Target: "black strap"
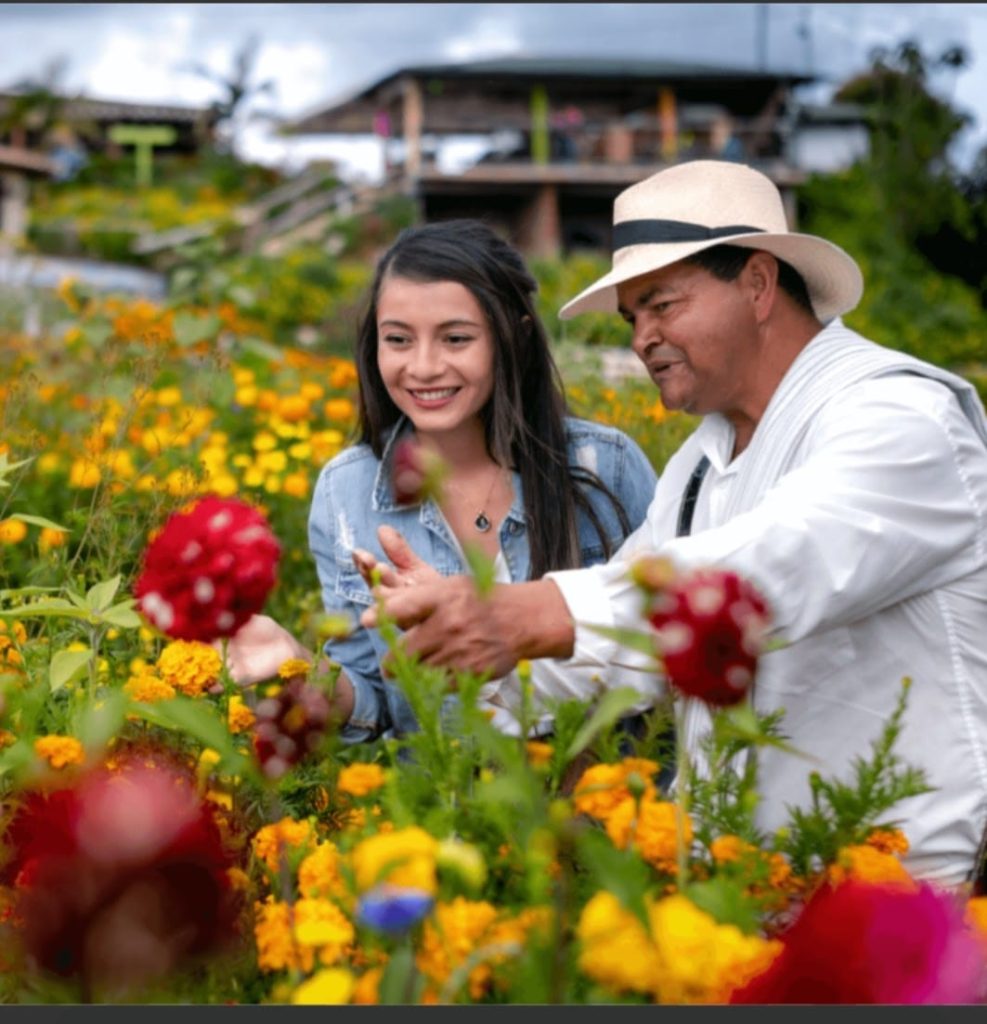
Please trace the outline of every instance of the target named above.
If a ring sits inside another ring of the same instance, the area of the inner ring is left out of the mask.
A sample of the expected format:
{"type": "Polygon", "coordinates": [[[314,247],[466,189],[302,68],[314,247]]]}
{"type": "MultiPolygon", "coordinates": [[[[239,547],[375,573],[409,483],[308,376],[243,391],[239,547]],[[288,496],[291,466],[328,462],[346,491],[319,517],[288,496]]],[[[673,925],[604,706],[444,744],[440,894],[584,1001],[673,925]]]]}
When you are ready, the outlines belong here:
{"type": "Polygon", "coordinates": [[[612,231],[612,251],[628,246],[642,244],[687,242],[712,240],[737,235],[756,233],[763,233],[765,229],[746,225],[732,225],[712,228],[699,224],[674,220],[654,219],[638,219],[615,224],[612,231]]]}
{"type": "Polygon", "coordinates": [[[685,489],[680,507],[676,535],[680,537],[689,535],[696,503],[702,482],[710,464],[708,457],[703,455],[693,470],[685,489]]]}

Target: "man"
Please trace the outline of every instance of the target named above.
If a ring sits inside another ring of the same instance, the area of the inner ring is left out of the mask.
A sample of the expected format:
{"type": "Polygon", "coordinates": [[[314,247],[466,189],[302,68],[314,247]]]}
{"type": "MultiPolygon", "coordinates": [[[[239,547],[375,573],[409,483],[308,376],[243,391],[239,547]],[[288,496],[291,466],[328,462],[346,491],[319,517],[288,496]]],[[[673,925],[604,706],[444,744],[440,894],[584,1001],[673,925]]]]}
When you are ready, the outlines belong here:
{"type": "MultiPolygon", "coordinates": [[[[640,593],[627,576],[630,563],[643,554],[665,555],[681,568],[713,563],[743,575],[761,589],[773,611],[773,633],[787,644],[761,657],[752,697],[759,712],[784,708],[782,727],[794,746],[820,760],[825,774],[846,777],[853,759],[867,756],[900,695],[903,676],[913,680],[897,752],[908,763],[923,769],[935,790],[895,806],[911,845],[908,865],[915,874],[947,884],[963,883],[971,871],[987,812],[987,421],[974,389],[958,377],[862,338],[839,320],[859,302],[863,281],[853,258],[822,238],[789,232],[780,196],[766,176],[734,162],[698,161],[675,165],[625,190],[615,201],[613,269],[561,309],[563,319],[587,311],[617,311],[633,328],[633,349],[647,367],[666,407],[700,415],[701,423],[667,464],[644,523],[606,566],[548,574],[541,580],[499,587],[483,602],[463,577],[380,589],[386,612],[404,629],[407,647],[431,663],[504,674],[520,658],[556,657],[575,667],[628,659],[628,654],[591,625],[643,627],[640,593]],[[690,536],[676,536],[685,490],[696,495],[690,536]]],[[[787,819],[786,804],[808,804],[808,767],[780,750],[760,752],[758,825],[770,831],[787,819]]],[[[694,715],[683,739],[693,750],[704,723],[694,715]]],[[[397,566],[411,564],[408,552],[393,544],[389,553],[397,566]]]]}

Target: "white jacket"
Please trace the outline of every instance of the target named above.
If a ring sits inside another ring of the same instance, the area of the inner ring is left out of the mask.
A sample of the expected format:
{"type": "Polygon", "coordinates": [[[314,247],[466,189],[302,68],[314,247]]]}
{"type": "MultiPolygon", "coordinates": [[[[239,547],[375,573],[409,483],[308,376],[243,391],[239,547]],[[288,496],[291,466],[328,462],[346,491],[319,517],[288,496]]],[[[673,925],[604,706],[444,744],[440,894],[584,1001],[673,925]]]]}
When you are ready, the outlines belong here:
{"type": "MultiPolygon", "coordinates": [[[[732,462],[733,428],[719,415],[708,415],[663,471],[645,522],[607,565],[552,574],[577,624],[573,663],[627,661],[629,655],[586,625],[643,627],[640,594],[625,576],[628,565],[643,553],[665,554],[681,567],[715,563],[747,576],[764,592],[774,612],[774,634],[788,645],[761,658],[753,694],[758,711],[785,710],[782,729],[796,748],[818,759],[817,766],[771,748],[759,752],[759,826],[772,831],[787,820],[786,804],[809,805],[808,771],[848,780],[852,759],[868,755],[899,695],[903,676],[913,680],[902,732],[895,749],[904,762],[923,769],[935,791],[902,802],[892,809],[912,845],[906,862],[915,875],[951,885],[965,881],[987,818],[987,419],[973,389],[956,376],[869,342],[834,320],[797,357],[775,394],[747,449],[732,462]],[[691,537],[674,538],[676,521],[685,484],[702,453],[711,461],[696,507],[691,537]]],[[[687,744],[693,752],[704,723],[701,711],[687,724],[687,744]]]]}

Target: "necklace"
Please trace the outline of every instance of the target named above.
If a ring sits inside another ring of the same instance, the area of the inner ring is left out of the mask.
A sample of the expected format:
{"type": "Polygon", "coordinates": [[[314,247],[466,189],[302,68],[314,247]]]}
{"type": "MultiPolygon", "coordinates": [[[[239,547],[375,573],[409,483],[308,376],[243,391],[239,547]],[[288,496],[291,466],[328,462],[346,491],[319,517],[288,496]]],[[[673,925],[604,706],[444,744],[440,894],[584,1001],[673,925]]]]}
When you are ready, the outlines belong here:
{"type": "MultiPolygon", "coordinates": [[[[486,513],[486,508],[489,503],[496,485],[501,475],[502,469],[498,464],[486,496],[473,521],[474,528],[481,533],[486,533],[491,529],[492,523],[486,513]]],[[[453,486],[452,489],[461,495],[463,493],[453,486]]]]}

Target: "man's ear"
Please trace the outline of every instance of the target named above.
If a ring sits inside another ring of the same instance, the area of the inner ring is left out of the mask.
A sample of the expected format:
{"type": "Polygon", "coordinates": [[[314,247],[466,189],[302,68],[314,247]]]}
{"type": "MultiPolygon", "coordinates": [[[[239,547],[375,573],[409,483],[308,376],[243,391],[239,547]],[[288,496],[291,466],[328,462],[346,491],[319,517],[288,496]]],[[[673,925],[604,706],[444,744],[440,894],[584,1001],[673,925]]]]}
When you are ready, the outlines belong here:
{"type": "Polygon", "coordinates": [[[773,255],[758,249],[748,260],[742,272],[743,282],[750,295],[757,321],[760,323],[767,319],[774,307],[778,292],[778,261],[773,255]]]}

